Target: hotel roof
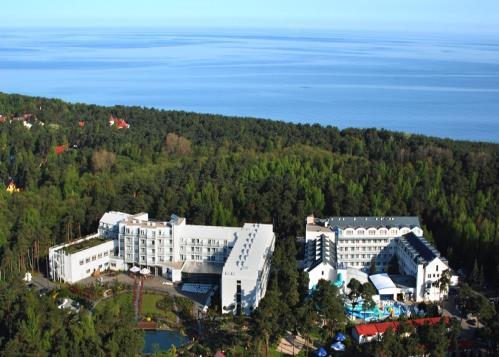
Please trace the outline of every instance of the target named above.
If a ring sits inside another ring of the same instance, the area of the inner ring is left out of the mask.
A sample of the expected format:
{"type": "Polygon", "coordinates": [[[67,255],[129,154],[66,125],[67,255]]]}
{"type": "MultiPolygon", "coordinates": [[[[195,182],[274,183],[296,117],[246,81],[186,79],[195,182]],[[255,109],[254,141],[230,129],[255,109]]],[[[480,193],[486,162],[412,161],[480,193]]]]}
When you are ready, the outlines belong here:
{"type": "Polygon", "coordinates": [[[414,257],[423,263],[427,264],[433,260],[438,257],[442,260],[447,263],[446,259],[440,256],[440,253],[428,242],[422,237],[417,237],[412,231],[402,236],[400,241],[405,245],[414,257]]]}
{"type": "Polygon", "coordinates": [[[100,220],[100,223],[102,223],[110,225],[114,225],[121,221],[130,216],[130,214],[115,211],[111,211],[105,213],[100,220]]]}
{"type": "Polygon", "coordinates": [[[420,227],[419,217],[415,216],[410,216],[380,217],[372,216],[368,217],[364,216],[360,217],[342,217],[336,216],[325,219],[315,219],[315,224],[319,226],[323,226],[326,224],[331,227],[336,227],[341,229],[350,228],[369,228],[373,227],[378,228],[385,227],[389,228],[394,227],[420,227]]]}
{"type": "Polygon", "coordinates": [[[233,248],[225,264],[223,270],[223,275],[236,275],[240,277],[248,276],[253,277],[263,268],[268,254],[272,248],[274,238],[273,225],[269,224],[246,223],[237,235],[233,248]]]}

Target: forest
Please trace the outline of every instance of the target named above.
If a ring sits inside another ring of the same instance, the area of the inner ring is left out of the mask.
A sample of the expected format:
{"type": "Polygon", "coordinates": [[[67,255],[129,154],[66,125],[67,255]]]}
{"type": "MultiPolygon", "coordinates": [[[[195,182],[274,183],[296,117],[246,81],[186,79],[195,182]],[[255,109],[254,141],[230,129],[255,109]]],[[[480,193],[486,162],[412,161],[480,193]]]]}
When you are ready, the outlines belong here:
{"type": "MultiPolygon", "coordinates": [[[[2,289],[26,271],[44,271],[48,247],[95,231],[99,219],[105,211],[146,212],[154,219],[166,219],[173,213],[186,217],[189,222],[196,224],[239,225],[248,222],[273,223],[279,244],[294,245],[296,238],[304,235],[305,217],[312,213],[318,217],[374,215],[418,215],[423,225],[426,238],[434,243],[455,270],[461,269],[482,279],[480,287],[497,288],[499,272],[498,206],[499,198],[499,144],[457,141],[375,129],[339,129],[329,126],[294,124],[276,121],[119,106],[111,107],[67,103],[59,100],[0,93],[0,242],[0,277],[2,289]],[[131,127],[109,126],[110,115],[125,120],[131,127]],[[7,186],[12,183],[20,192],[7,192],[7,186]],[[29,129],[22,121],[32,124],[29,129]]],[[[300,254],[293,246],[290,254],[300,254]]],[[[2,290],[2,299],[10,296],[2,290]]]]}

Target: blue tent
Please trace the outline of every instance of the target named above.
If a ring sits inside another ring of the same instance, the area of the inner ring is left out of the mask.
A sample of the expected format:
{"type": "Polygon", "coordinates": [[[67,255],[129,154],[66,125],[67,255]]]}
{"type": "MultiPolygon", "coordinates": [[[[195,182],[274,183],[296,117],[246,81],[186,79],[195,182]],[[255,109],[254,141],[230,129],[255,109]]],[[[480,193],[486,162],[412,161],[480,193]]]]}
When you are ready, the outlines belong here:
{"type": "Polygon", "coordinates": [[[315,355],[319,357],[326,357],[327,355],[327,351],[323,348],[322,347],[320,348],[315,351],[315,355]]]}
{"type": "Polygon", "coordinates": [[[340,342],[337,342],[331,345],[331,349],[333,349],[335,351],[344,351],[345,349],[345,345],[340,342]]]}
{"type": "Polygon", "coordinates": [[[338,341],[342,342],[346,340],[346,336],[342,333],[340,332],[338,333],[337,333],[335,337],[336,341],[338,341]]]}

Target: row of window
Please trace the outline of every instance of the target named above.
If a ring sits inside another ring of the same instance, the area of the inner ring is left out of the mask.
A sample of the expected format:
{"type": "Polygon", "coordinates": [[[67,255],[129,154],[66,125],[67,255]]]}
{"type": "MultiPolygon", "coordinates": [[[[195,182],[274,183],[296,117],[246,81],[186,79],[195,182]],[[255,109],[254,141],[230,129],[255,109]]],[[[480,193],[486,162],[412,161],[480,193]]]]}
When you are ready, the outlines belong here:
{"type": "Polygon", "coordinates": [[[378,239],[343,239],[338,241],[338,244],[342,245],[353,244],[359,245],[366,244],[375,244],[388,243],[388,238],[380,238],[378,239]]]}
{"type": "Polygon", "coordinates": [[[392,247],[383,246],[373,247],[355,246],[357,247],[338,247],[337,250],[340,251],[380,251],[384,249],[385,250],[391,251],[392,249],[392,247]]]}
{"type": "MultiPolygon", "coordinates": [[[[153,240],[139,239],[140,244],[145,245],[146,243],[151,245],[155,245],[157,241],[153,240]]],[[[158,239],[158,244],[161,245],[164,243],[168,243],[171,245],[173,245],[173,240],[171,239],[168,240],[158,239]]],[[[126,243],[131,244],[132,242],[136,242],[138,239],[139,238],[134,238],[133,241],[131,237],[126,237],[126,243]]]]}
{"type": "Polygon", "coordinates": [[[150,232],[149,236],[156,237],[156,232],[158,232],[157,236],[171,236],[172,232],[171,227],[170,229],[162,230],[161,229],[157,231],[155,230],[147,230],[136,228],[128,228],[128,227],[123,231],[127,234],[138,234],[142,236],[146,236],[148,232],[149,234],[150,232]]]}
{"type": "MultiPolygon", "coordinates": [[[[100,269],[102,269],[103,267],[107,268],[109,265],[109,263],[107,262],[103,264],[101,264],[97,267],[100,269]]],[[[87,269],[86,272],[86,274],[90,274],[91,273],[91,269],[87,269]]]]}
{"type": "Polygon", "coordinates": [[[90,257],[86,257],[85,259],[81,259],[79,262],[79,264],[80,266],[91,262],[91,261],[95,261],[104,257],[106,257],[109,255],[113,255],[114,251],[115,250],[109,250],[111,251],[106,251],[102,253],[97,254],[90,257]]]}
{"type": "MultiPolygon", "coordinates": [[[[344,231],[346,236],[350,236],[354,235],[354,231],[358,236],[368,235],[372,236],[377,234],[375,229],[363,230],[365,229],[357,229],[356,231],[352,229],[347,229],[344,231]]],[[[379,235],[385,236],[388,234],[388,230],[386,229],[380,229],[379,231],[379,235]]],[[[407,233],[411,230],[407,228],[404,228],[400,230],[400,233],[403,234],[407,233]]],[[[389,231],[392,234],[398,235],[399,231],[398,229],[394,229],[389,231]]]]}
{"type": "Polygon", "coordinates": [[[211,239],[207,239],[191,238],[189,239],[182,239],[183,244],[184,243],[189,243],[192,245],[201,245],[220,246],[225,246],[229,245],[227,240],[220,241],[222,240],[211,239]]]}

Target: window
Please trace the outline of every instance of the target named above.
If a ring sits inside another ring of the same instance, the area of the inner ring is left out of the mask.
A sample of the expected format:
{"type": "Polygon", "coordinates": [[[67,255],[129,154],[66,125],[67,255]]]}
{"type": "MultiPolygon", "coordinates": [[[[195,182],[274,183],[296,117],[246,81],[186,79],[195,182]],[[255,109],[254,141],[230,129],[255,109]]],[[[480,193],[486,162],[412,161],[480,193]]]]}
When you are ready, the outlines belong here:
{"type": "Polygon", "coordinates": [[[103,256],[108,256],[109,253],[107,251],[103,253],[105,255],[103,256]]]}
{"type": "Polygon", "coordinates": [[[79,265],[83,265],[84,264],[84,260],[80,260],[79,263],[79,265]]]}
{"type": "Polygon", "coordinates": [[[373,230],[369,230],[368,233],[370,235],[375,235],[376,231],[372,229],[373,230]]]}
{"type": "Polygon", "coordinates": [[[141,256],[141,261],[145,261],[145,256],[141,256]]]}
{"type": "Polygon", "coordinates": [[[428,274],[428,278],[431,278],[431,274],[428,274]]]}
{"type": "Polygon", "coordinates": [[[102,253],[99,253],[98,256],[99,259],[103,258],[102,257],[102,253]]]}
{"type": "Polygon", "coordinates": [[[114,254],[114,250],[110,250],[109,253],[109,255],[113,255],[114,254]]]}
{"type": "Polygon", "coordinates": [[[439,266],[437,264],[436,269],[437,273],[439,270],[439,266]]]}
{"type": "Polygon", "coordinates": [[[96,255],[92,256],[92,261],[95,261],[96,260],[96,256],[94,256],[96,255]]]}
{"type": "Polygon", "coordinates": [[[359,229],[357,232],[358,235],[364,235],[365,233],[365,231],[363,229],[359,229]]]}
{"type": "Polygon", "coordinates": [[[87,269],[86,272],[86,274],[89,274],[90,273],[90,269],[87,269]]]}
{"type": "Polygon", "coordinates": [[[346,235],[352,235],[353,233],[353,231],[351,230],[346,230],[346,235]]]}

